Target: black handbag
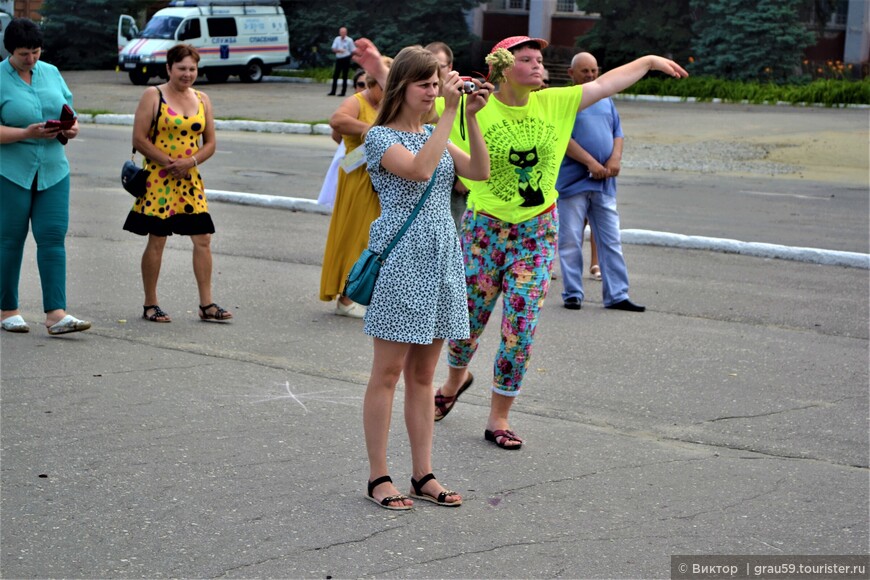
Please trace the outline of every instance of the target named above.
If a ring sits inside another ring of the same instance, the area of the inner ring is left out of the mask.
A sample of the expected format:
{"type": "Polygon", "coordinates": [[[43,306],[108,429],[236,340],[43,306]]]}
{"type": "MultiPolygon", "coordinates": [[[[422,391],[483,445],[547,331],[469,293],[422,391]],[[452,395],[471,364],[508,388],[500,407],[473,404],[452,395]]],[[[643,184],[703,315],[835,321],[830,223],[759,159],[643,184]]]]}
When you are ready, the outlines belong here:
{"type": "Polygon", "coordinates": [[[367,248],[363,252],[348,274],[342,294],[353,301],[364,306],[369,306],[380,270],[387,257],[416,217],[429,194],[435,181],[437,174],[437,167],[427,187],[427,188],[403,225],[386,248],[379,255],[367,248]]]}
{"type": "MultiPolygon", "coordinates": [[[[133,146],[131,159],[124,162],[121,172],[121,182],[124,189],[136,198],[142,197],[146,193],[149,171],[137,165],[135,161],[136,148],[133,146]]],[[[157,114],[152,123],[150,139],[152,143],[156,141],[157,124],[161,111],[161,107],[159,102],[157,114]]],[[[162,92],[160,98],[162,102],[162,92]]],[[[158,87],[158,93],[161,93],[158,87]]]]}
{"type": "Polygon", "coordinates": [[[121,181],[123,188],[136,198],[143,196],[146,192],[146,188],[149,171],[140,167],[131,159],[124,162],[121,172],[121,181]]]}

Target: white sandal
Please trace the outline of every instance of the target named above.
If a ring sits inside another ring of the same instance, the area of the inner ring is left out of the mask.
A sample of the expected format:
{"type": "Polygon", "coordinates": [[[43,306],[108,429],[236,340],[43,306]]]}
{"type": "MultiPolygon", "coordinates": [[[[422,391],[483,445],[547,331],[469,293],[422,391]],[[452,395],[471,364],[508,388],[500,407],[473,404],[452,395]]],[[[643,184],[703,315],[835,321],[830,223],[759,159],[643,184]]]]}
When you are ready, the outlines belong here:
{"type": "Polygon", "coordinates": [[[366,307],[355,302],[353,302],[349,305],[342,304],[340,300],[337,300],[335,315],[363,319],[366,313],[366,307]]]}
{"type": "Polygon", "coordinates": [[[50,326],[47,326],[48,335],[57,335],[82,331],[89,329],[92,323],[78,319],[71,315],[67,315],[56,323],[50,326]]]}
{"type": "Polygon", "coordinates": [[[2,325],[2,329],[9,332],[18,333],[26,333],[30,330],[29,326],[21,315],[15,315],[4,319],[0,325],[2,325]]]}

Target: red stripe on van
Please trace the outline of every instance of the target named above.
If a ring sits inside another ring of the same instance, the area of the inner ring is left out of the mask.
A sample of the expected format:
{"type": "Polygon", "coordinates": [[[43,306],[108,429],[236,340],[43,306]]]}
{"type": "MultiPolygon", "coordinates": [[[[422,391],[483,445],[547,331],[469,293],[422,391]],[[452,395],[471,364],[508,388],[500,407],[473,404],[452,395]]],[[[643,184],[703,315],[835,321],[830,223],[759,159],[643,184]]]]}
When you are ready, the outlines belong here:
{"type": "Polygon", "coordinates": [[[148,39],[140,39],[131,49],[129,53],[129,54],[133,55],[138,53],[139,49],[146,43],[147,43],[148,39]]]}

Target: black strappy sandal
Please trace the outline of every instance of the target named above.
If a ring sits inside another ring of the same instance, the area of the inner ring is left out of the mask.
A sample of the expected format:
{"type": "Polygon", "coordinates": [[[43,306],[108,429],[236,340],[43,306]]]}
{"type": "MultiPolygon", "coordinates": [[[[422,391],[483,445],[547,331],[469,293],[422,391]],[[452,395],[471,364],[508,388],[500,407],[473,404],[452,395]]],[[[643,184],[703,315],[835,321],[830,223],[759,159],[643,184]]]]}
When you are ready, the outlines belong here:
{"type": "Polygon", "coordinates": [[[409,505],[395,506],[390,505],[390,503],[407,499],[407,496],[400,494],[389,496],[384,498],[380,501],[373,497],[373,491],[375,487],[387,482],[392,483],[392,480],[389,475],[384,475],[372,481],[368,482],[368,492],[367,499],[388,510],[401,511],[407,511],[413,507],[409,505]]]}
{"type": "Polygon", "coordinates": [[[446,501],[446,497],[453,495],[460,495],[456,492],[447,490],[441,492],[437,497],[425,493],[421,490],[425,484],[431,480],[436,479],[433,473],[429,473],[416,482],[412,476],[411,481],[414,492],[409,495],[413,498],[431,502],[446,507],[457,507],[462,504],[462,500],[451,502],[446,501]]]}
{"type": "Polygon", "coordinates": [[[143,313],[142,318],[143,318],[152,322],[163,323],[167,323],[171,322],[171,319],[167,313],[162,310],[159,305],[153,305],[143,306],[143,313]],[[148,314],[147,314],[149,310],[153,310],[155,312],[149,316],[148,314]],[[160,318],[165,318],[164,320],[160,320],[160,318]]]}
{"type": "Polygon", "coordinates": [[[201,320],[208,322],[226,322],[232,319],[233,315],[215,303],[210,304],[205,306],[201,305],[199,306],[200,312],[199,316],[201,320]],[[207,312],[214,307],[215,311],[214,314],[207,312]]]}

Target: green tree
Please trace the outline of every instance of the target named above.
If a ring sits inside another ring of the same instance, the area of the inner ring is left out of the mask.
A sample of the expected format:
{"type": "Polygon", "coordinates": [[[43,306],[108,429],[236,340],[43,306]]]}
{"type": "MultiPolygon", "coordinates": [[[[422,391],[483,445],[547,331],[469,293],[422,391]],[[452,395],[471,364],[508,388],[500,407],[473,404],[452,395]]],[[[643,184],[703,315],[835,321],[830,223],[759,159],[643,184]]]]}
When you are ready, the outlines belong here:
{"type": "Polygon", "coordinates": [[[769,80],[783,82],[799,74],[800,60],[804,49],[814,43],[815,36],[799,18],[800,8],[805,4],[805,0],[691,0],[692,7],[700,13],[694,27],[696,37],[692,44],[695,62],[690,68],[691,72],[733,80],[769,80]]]}
{"type": "Polygon", "coordinates": [[[578,9],[600,13],[601,19],[589,33],[577,39],[576,45],[594,54],[601,65],[611,68],[624,64],[644,54],[660,54],[669,56],[684,64],[690,53],[692,15],[689,4],[690,0],[663,0],[653,3],[630,0],[577,0],[578,9]]]}
{"type": "Polygon", "coordinates": [[[43,59],[62,69],[71,70],[80,70],[110,68],[117,64],[118,47],[116,38],[118,19],[121,14],[137,14],[146,3],[142,0],[45,0],[40,12],[43,18],[42,23],[45,39],[45,49],[43,59]]]}
{"type": "Polygon", "coordinates": [[[473,39],[469,31],[464,12],[478,5],[478,0],[417,0],[413,2],[397,2],[393,0],[322,0],[317,3],[291,0],[282,2],[287,15],[291,41],[291,49],[297,58],[314,46],[321,53],[331,57],[330,46],[340,26],[347,26],[349,35],[354,39],[364,37],[371,39],[383,54],[393,56],[405,46],[417,44],[425,45],[436,40],[447,43],[453,51],[458,64],[468,59],[469,48],[473,39]]]}

